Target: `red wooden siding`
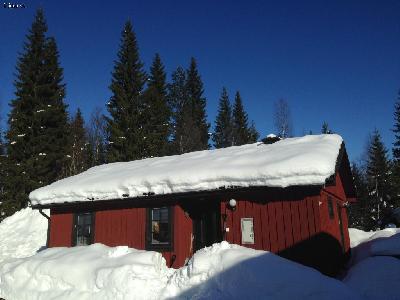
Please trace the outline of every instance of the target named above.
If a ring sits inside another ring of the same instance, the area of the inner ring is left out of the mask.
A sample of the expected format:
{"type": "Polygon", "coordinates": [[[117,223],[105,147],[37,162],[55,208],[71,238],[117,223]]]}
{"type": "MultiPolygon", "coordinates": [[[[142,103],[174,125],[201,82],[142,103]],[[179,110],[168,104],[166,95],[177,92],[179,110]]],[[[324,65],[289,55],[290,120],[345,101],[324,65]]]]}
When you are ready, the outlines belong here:
{"type": "MultiPolygon", "coordinates": [[[[132,248],[141,249],[145,249],[146,225],[146,208],[142,207],[130,207],[132,208],[115,209],[99,210],[95,212],[95,223],[94,242],[104,244],[111,247],[116,246],[125,245],[132,248]]],[[[161,252],[170,267],[172,256],[177,255],[172,267],[179,267],[183,265],[186,258],[190,257],[192,253],[192,221],[178,204],[173,206],[174,214],[174,221],[173,228],[174,232],[173,251],[161,252]]],[[[58,212],[51,210],[51,217],[50,234],[49,247],[70,247],[72,242],[73,211],[63,211],[58,212]]]]}
{"type": "Polygon", "coordinates": [[[329,193],[335,195],[335,197],[343,201],[346,201],[346,196],[343,184],[341,177],[339,173],[337,173],[335,177],[334,183],[325,187],[324,190],[329,193]]]}
{"type": "Polygon", "coordinates": [[[347,252],[350,248],[350,242],[348,230],[348,225],[347,212],[344,206],[344,201],[338,198],[334,194],[328,193],[324,190],[321,193],[321,198],[322,202],[319,207],[321,223],[321,231],[325,232],[332,236],[336,238],[339,243],[341,243],[341,238],[339,222],[339,216],[338,207],[341,211],[342,217],[342,222],[344,238],[344,250],[347,252]],[[334,216],[332,219],[329,217],[328,204],[328,197],[331,197],[333,205],[334,216]]]}
{"type": "Polygon", "coordinates": [[[287,201],[272,201],[265,203],[258,201],[251,201],[251,199],[237,199],[237,204],[235,212],[226,208],[228,199],[221,202],[221,219],[223,229],[224,227],[224,215],[226,215],[225,228],[230,229],[225,234],[225,238],[228,242],[241,245],[241,218],[253,218],[254,234],[254,245],[245,244],[244,246],[257,249],[261,249],[275,252],[279,252],[313,236],[318,233],[319,227],[315,224],[319,224],[318,215],[314,211],[320,198],[318,196],[308,197],[304,199],[287,201]]]}
{"type": "Polygon", "coordinates": [[[343,247],[346,252],[350,249],[350,240],[348,230],[348,218],[346,209],[344,205],[347,200],[344,187],[340,173],[337,173],[335,177],[334,183],[324,188],[321,192],[321,206],[320,204],[319,209],[321,224],[321,231],[325,232],[333,236],[341,243],[341,239],[339,223],[339,218],[338,207],[340,207],[342,218],[342,222],[344,238],[344,243],[343,247]],[[334,218],[330,219],[328,211],[328,203],[327,201],[329,195],[332,199],[333,203],[334,214],[334,218]]]}
{"type": "Polygon", "coordinates": [[[95,215],[95,243],[102,243],[108,246],[126,245],[132,248],[141,249],[145,249],[145,230],[146,208],[124,208],[126,209],[109,210],[97,211],[95,215]]]}
{"type": "Polygon", "coordinates": [[[57,212],[52,209],[51,212],[50,230],[49,243],[49,247],[70,247],[72,243],[72,232],[73,214],[65,212],[57,212]]]}

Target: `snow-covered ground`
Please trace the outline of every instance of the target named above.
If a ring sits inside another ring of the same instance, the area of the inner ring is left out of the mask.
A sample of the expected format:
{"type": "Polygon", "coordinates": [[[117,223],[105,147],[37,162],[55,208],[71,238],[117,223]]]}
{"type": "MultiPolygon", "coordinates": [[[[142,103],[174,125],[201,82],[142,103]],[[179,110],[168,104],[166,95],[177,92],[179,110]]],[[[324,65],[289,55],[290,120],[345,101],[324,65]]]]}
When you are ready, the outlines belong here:
{"type": "Polygon", "coordinates": [[[0,225],[0,298],[11,299],[167,299],[175,298],[182,299],[335,299],[400,299],[400,291],[398,287],[400,280],[400,260],[392,256],[400,255],[400,229],[388,229],[372,233],[367,233],[354,229],[350,230],[354,256],[346,277],[342,281],[327,277],[312,269],[287,260],[268,252],[255,250],[222,242],[196,252],[187,265],[177,270],[168,268],[163,257],[157,252],[138,250],[122,246],[118,247],[109,247],[99,244],[83,247],[42,249],[45,243],[47,226],[46,219],[37,212],[27,208],[4,220],[0,225]]]}
{"type": "Polygon", "coordinates": [[[366,232],[356,229],[349,229],[352,248],[352,257],[350,263],[350,268],[343,282],[353,290],[359,294],[365,299],[400,299],[400,290],[399,286],[400,280],[400,228],[388,228],[374,232],[366,232]]]}

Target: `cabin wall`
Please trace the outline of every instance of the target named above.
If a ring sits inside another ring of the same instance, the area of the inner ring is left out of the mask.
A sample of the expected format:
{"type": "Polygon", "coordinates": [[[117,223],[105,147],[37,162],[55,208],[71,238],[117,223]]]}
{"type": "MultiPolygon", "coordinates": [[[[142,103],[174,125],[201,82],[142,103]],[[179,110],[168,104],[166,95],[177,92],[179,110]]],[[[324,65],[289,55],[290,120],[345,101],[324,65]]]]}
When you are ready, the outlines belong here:
{"type": "Polygon", "coordinates": [[[111,247],[125,245],[132,248],[141,249],[145,249],[145,235],[146,213],[146,208],[133,208],[106,210],[100,210],[95,212],[95,228],[94,243],[101,243],[111,247]]]}
{"type": "Polygon", "coordinates": [[[224,233],[224,239],[231,243],[242,245],[251,248],[270,251],[276,253],[284,250],[313,236],[320,231],[321,227],[319,217],[319,206],[318,208],[319,195],[305,197],[304,199],[293,199],[286,201],[279,200],[275,201],[272,199],[267,202],[254,201],[251,199],[237,199],[237,205],[234,211],[228,208],[227,204],[229,200],[227,199],[221,202],[221,219],[222,229],[224,233]],[[242,244],[241,218],[253,218],[254,244],[242,244]]]}
{"type": "Polygon", "coordinates": [[[335,178],[334,184],[326,187],[321,191],[321,202],[320,209],[322,229],[323,231],[328,233],[336,238],[342,245],[342,240],[340,231],[339,212],[341,213],[341,216],[344,242],[343,247],[344,252],[348,252],[350,249],[350,241],[348,229],[348,219],[347,210],[345,206],[346,201],[347,201],[341,177],[338,173],[335,178]],[[334,218],[329,218],[328,201],[328,197],[331,197],[333,204],[334,218]]]}
{"type": "Polygon", "coordinates": [[[60,210],[51,209],[50,216],[50,230],[49,239],[48,243],[49,247],[70,247],[72,242],[72,237],[73,215],[71,212],[60,210]]]}
{"type": "MultiPolygon", "coordinates": [[[[111,247],[125,245],[128,247],[145,250],[146,226],[146,207],[129,207],[131,208],[111,209],[97,209],[95,212],[95,221],[94,242],[104,244],[111,247]]],[[[192,221],[185,213],[179,204],[174,204],[173,207],[174,224],[173,229],[173,251],[162,252],[168,266],[179,267],[183,265],[186,259],[190,257],[192,253],[192,221]]],[[[79,211],[78,209],[70,210],[57,210],[51,209],[50,234],[49,247],[70,247],[72,244],[72,237],[73,219],[74,213],[79,211]]]]}

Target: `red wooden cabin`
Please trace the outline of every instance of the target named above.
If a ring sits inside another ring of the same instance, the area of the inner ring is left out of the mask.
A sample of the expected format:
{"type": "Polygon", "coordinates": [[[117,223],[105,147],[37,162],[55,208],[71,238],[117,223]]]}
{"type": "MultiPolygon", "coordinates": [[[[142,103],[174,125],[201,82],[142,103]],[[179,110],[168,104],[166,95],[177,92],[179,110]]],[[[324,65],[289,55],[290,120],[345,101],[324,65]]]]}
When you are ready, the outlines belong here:
{"type": "Polygon", "coordinates": [[[233,186],[216,189],[134,197],[127,197],[118,199],[53,203],[33,203],[33,207],[37,209],[50,208],[48,247],[66,247],[96,243],[102,243],[109,246],[126,245],[133,248],[161,251],[170,267],[181,267],[196,250],[223,240],[250,248],[267,250],[317,269],[328,275],[335,275],[340,268],[350,250],[347,215],[347,203],[356,199],[348,158],[343,143],[337,153],[334,172],[321,185],[292,185],[284,187],[258,186],[239,187],[233,186]]]}

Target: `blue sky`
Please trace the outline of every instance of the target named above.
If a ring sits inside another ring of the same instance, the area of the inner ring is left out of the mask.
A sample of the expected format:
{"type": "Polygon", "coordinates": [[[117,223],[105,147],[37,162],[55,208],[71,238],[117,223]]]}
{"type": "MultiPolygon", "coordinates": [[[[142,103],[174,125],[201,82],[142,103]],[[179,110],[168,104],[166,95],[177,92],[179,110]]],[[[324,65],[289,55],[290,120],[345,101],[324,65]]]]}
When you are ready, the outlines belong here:
{"type": "Polygon", "coordinates": [[[179,1],[165,0],[161,1],[125,1],[102,3],[98,1],[37,1],[15,2],[25,4],[27,8],[11,10],[0,8],[0,96],[2,123],[4,128],[8,107],[8,103],[14,92],[13,82],[17,55],[21,50],[36,9],[42,6],[48,23],[49,33],[57,39],[67,90],[66,100],[71,111],[81,108],[87,118],[95,106],[104,108],[110,94],[108,87],[123,25],[126,20],[131,19],[138,39],[141,57],[147,71],[155,53],[160,53],[169,76],[178,65],[187,66],[192,55],[198,60],[199,69],[204,83],[209,121],[213,124],[222,87],[226,85],[232,100],[235,90],[240,90],[250,118],[254,120],[262,137],[273,131],[273,102],[280,98],[287,99],[291,109],[295,135],[303,135],[311,130],[315,133],[320,132],[323,121],[327,121],[332,129],[344,137],[351,159],[356,160],[361,156],[369,133],[376,128],[380,130],[388,149],[393,141],[393,106],[400,88],[400,1],[233,1],[179,1]]]}

